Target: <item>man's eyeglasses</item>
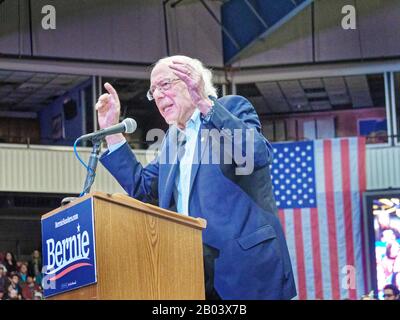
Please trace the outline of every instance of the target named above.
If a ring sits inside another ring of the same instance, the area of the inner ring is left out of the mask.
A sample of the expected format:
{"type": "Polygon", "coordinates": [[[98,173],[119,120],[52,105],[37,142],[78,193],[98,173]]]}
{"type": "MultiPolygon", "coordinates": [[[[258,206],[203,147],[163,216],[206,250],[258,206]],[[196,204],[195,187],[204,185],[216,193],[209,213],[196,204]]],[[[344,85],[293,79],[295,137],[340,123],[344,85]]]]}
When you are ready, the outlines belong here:
{"type": "Polygon", "coordinates": [[[147,92],[146,96],[149,101],[155,100],[154,99],[154,93],[156,89],[158,89],[162,92],[164,92],[170,89],[171,89],[173,83],[180,80],[179,78],[176,78],[172,79],[166,79],[162,81],[156,85],[151,87],[147,92]]]}
{"type": "Polygon", "coordinates": [[[393,294],[384,294],[383,297],[392,297],[395,295],[393,294]]]}

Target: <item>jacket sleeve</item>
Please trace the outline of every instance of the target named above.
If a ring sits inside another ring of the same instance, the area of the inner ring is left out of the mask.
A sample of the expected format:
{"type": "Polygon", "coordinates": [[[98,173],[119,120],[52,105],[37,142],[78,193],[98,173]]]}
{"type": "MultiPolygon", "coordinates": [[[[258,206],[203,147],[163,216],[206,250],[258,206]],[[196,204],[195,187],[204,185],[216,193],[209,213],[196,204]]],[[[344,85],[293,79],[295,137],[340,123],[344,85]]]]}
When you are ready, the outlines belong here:
{"type": "Polygon", "coordinates": [[[146,167],[143,167],[136,157],[127,143],[126,143],[110,154],[107,150],[101,157],[100,161],[103,165],[114,177],[128,194],[130,196],[144,202],[152,202],[158,199],[158,185],[159,167],[158,158],[149,163],[146,167]]]}
{"type": "Polygon", "coordinates": [[[213,112],[209,122],[211,125],[221,132],[222,136],[230,142],[233,149],[232,158],[237,166],[243,166],[247,165],[245,162],[252,160],[254,164],[254,169],[259,169],[272,163],[272,148],[268,140],[261,134],[261,125],[257,114],[251,103],[243,97],[239,96],[226,96],[218,100],[211,97],[214,103],[213,112]]]}

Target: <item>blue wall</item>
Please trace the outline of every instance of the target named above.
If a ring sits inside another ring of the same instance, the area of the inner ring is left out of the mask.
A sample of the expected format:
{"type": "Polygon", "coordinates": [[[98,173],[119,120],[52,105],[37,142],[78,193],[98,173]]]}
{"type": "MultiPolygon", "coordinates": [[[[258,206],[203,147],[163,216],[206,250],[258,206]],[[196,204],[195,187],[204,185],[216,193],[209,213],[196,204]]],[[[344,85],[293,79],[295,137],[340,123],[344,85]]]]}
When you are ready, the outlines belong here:
{"type": "Polygon", "coordinates": [[[58,98],[50,105],[39,112],[41,139],[41,144],[58,145],[63,145],[72,146],[76,138],[84,134],[83,120],[84,106],[81,106],[80,91],[86,87],[91,85],[91,78],[83,83],[77,86],[58,98]],[[77,114],[72,120],[66,120],[65,117],[63,107],[64,101],[69,99],[73,99],[76,103],[77,107],[77,114]],[[61,116],[61,122],[65,134],[65,138],[56,140],[53,139],[53,119],[58,116],[61,116]]]}

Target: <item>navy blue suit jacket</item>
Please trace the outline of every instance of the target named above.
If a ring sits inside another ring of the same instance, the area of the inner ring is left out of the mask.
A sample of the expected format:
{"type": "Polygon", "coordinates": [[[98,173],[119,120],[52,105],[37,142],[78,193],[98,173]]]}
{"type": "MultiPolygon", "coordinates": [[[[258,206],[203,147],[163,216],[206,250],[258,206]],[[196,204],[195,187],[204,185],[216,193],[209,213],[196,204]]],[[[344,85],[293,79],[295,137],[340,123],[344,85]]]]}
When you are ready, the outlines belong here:
{"type": "MultiPolygon", "coordinates": [[[[199,161],[192,166],[190,189],[189,210],[191,216],[207,219],[207,227],[203,233],[203,242],[219,250],[219,256],[215,261],[215,270],[214,287],[223,299],[290,299],[297,295],[288,251],[282,228],[276,213],[276,209],[269,169],[272,159],[272,149],[268,141],[263,137],[259,120],[254,108],[248,100],[240,96],[226,96],[214,101],[214,113],[207,123],[202,123],[200,129],[211,129],[223,134],[223,138],[231,148],[222,147],[208,130],[199,134],[196,149],[199,161]],[[234,134],[234,129],[252,130],[254,137],[254,169],[250,174],[238,175],[236,170],[247,165],[241,160],[246,158],[246,139],[234,134]],[[210,158],[220,145],[219,157],[232,160],[219,163],[210,158]],[[242,148],[243,154],[232,152],[234,146],[242,148]]],[[[99,160],[113,175],[130,196],[145,202],[157,200],[160,207],[173,210],[176,206],[173,194],[177,168],[177,164],[164,159],[177,159],[167,137],[178,134],[175,127],[171,127],[166,136],[158,157],[145,167],[140,164],[127,144],[110,154],[106,152],[99,160]]]]}

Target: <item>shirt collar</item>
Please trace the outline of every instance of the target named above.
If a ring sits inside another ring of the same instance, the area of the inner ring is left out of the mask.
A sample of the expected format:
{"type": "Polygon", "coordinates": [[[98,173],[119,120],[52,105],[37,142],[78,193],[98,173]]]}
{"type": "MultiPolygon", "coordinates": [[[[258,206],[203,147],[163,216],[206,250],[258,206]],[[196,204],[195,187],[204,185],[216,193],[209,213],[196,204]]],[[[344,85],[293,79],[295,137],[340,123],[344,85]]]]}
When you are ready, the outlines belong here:
{"type": "Polygon", "coordinates": [[[194,126],[199,118],[200,114],[200,113],[199,109],[196,108],[191,117],[187,122],[186,125],[186,127],[194,126]]]}
{"type": "Polygon", "coordinates": [[[186,134],[185,132],[187,128],[196,129],[200,124],[200,113],[199,109],[196,108],[191,117],[186,123],[186,128],[185,130],[181,130],[178,126],[175,126],[180,133],[186,134]]]}

